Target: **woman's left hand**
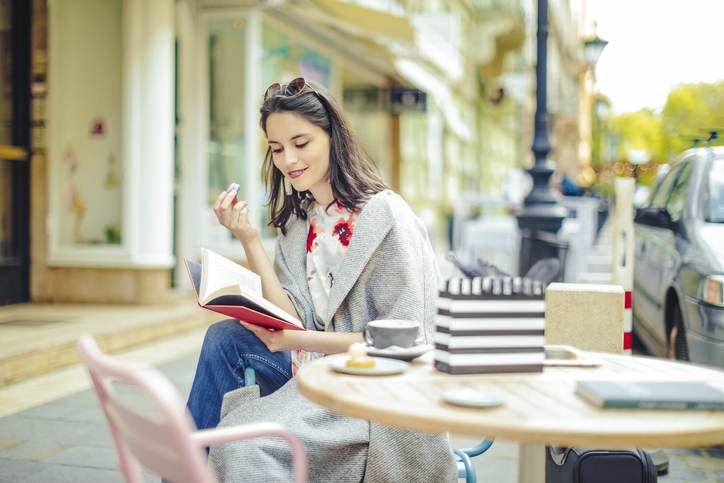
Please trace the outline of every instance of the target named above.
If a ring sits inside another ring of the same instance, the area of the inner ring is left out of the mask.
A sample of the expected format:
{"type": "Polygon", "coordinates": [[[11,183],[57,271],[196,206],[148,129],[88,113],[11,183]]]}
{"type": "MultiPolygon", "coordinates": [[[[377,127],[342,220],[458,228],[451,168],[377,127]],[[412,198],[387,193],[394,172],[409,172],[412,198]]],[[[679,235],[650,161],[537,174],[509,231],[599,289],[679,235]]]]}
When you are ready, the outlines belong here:
{"type": "Polygon", "coordinates": [[[271,330],[255,325],[239,321],[241,324],[259,338],[271,352],[278,352],[289,351],[298,348],[299,345],[294,333],[301,331],[289,330],[271,330]]]}

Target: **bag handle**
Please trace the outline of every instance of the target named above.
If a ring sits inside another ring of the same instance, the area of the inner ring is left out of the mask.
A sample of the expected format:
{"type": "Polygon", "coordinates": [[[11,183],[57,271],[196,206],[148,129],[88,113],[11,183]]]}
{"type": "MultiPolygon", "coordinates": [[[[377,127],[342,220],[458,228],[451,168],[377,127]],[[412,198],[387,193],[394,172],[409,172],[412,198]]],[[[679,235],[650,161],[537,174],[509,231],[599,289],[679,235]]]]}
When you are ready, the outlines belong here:
{"type": "Polygon", "coordinates": [[[555,446],[548,447],[551,460],[558,466],[562,466],[564,465],[569,453],[571,450],[571,448],[563,448],[555,446]]]}

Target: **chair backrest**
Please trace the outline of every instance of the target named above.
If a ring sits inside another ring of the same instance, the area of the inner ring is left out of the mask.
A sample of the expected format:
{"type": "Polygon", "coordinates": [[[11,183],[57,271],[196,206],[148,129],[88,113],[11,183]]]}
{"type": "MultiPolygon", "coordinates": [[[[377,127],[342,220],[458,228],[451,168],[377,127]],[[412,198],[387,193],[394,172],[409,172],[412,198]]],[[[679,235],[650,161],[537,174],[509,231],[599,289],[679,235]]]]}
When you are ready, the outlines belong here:
{"type": "Polygon", "coordinates": [[[79,351],[87,366],[101,405],[111,429],[119,458],[119,465],[128,483],[143,482],[141,465],[175,483],[215,483],[216,479],[206,464],[206,455],[203,449],[191,439],[191,435],[195,428],[184,402],[172,384],[158,371],[153,368],[120,360],[103,354],[91,336],[85,335],[78,340],[79,351]],[[147,410],[139,408],[138,402],[122,396],[114,385],[114,381],[134,388],[151,407],[147,410]]]}
{"type": "Polygon", "coordinates": [[[545,259],[538,260],[527,272],[523,277],[533,279],[540,281],[544,287],[557,278],[561,270],[561,263],[559,259],[555,258],[543,258],[545,259]]]}

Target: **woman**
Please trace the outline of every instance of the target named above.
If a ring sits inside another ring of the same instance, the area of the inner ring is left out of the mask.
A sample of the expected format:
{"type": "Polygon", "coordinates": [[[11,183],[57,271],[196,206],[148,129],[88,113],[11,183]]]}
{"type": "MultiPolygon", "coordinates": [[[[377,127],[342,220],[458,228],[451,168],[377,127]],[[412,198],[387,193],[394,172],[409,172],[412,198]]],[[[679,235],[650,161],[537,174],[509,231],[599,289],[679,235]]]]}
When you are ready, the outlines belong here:
{"type": "MultiPolygon", "coordinates": [[[[218,220],[241,241],[250,268],[261,276],[264,297],[303,321],[307,331],[272,331],[233,320],[216,323],[207,331],[188,405],[199,428],[271,421],[283,423],[305,442],[312,481],[455,481],[455,467],[445,435],[413,433],[335,414],[299,396],[293,374],[295,367],[314,356],[344,352],[352,342],[361,342],[366,322],[377,319],[413,319],[422,322],[422,337],[429,342],[439,277],[424,226],[400,197],[388,190],[360,146],[337,102],[320,88],[300,78],[282,86],[274,83],[266,92],[261,111],[261,125],[269,145],[263,168],[268,189],[271,224],[280,231],[273,265],[263,249],[258,232],[249,222],[246,202],[236,200],[236,192],[221,192],[213,208],[218,220]],[[256,375],[256,385],[246,385],[245,374],[250,367],[256,375]]],[[[281,441],[263,439],[233,443],[211,448],[210,461],[222,481],[288,481],[292,454],[281,441]]]]}

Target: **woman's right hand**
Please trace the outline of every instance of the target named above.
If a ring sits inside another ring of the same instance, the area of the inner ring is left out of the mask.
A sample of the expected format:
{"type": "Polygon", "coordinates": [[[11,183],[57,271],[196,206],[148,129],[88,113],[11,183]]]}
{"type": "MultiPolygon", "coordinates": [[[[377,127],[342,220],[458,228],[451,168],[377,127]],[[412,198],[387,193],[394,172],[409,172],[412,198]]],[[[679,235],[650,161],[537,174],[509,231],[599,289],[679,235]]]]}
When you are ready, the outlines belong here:
{"type": "Polygon", "coordinates": [[[214,204],[213,210],[219,222],[233,233],[243,244],[253,240],[259,236],[258,230],[251,225],[248,214],[248,203],[245,201],[237,201],[236,196],[236,191],[228,192],[224,191],[219,194],[214,204]]]}

